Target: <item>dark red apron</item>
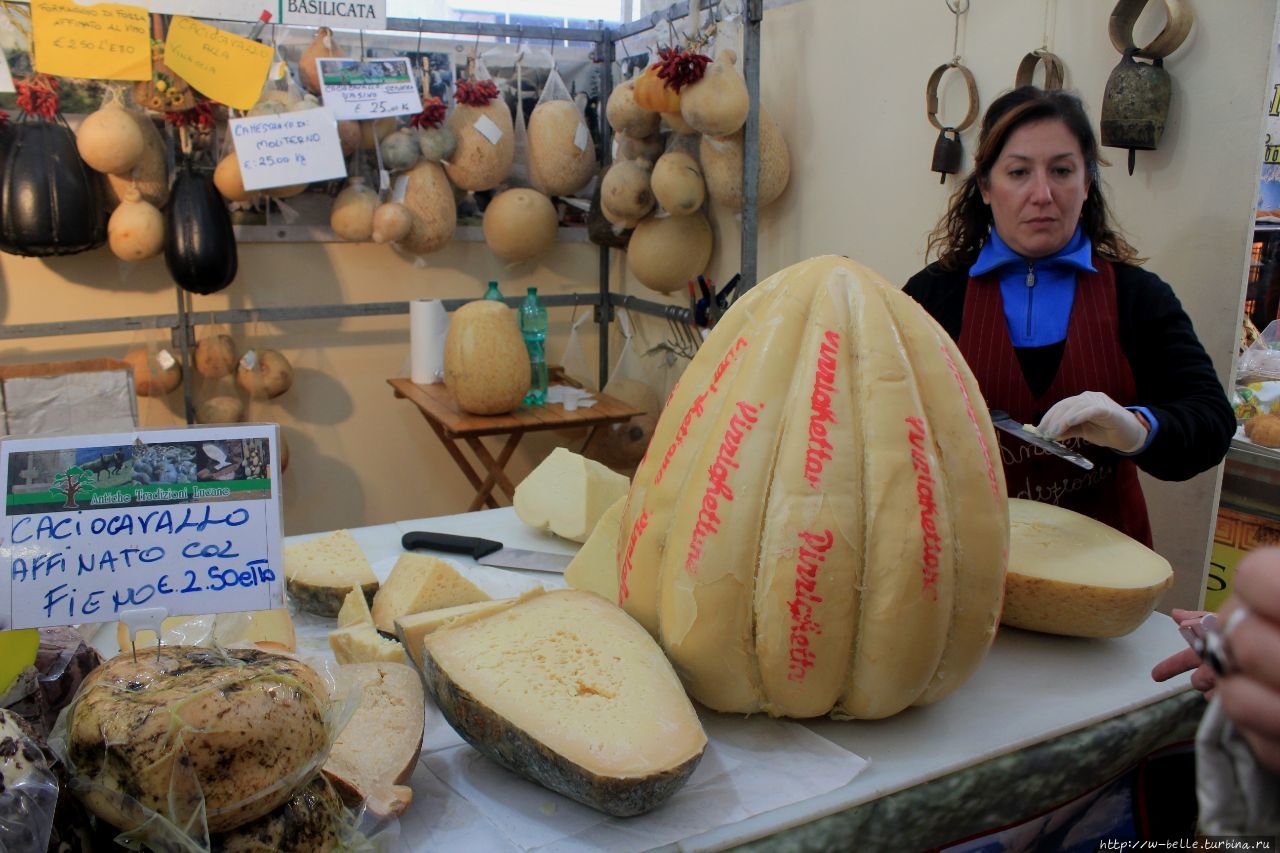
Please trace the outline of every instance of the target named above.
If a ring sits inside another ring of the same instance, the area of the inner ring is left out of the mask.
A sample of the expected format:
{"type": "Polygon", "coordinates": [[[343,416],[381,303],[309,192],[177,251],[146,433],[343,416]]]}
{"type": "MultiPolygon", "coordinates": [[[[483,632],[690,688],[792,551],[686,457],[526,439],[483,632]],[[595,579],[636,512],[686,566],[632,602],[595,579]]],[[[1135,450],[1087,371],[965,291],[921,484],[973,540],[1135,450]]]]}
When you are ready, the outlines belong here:
{"type": "MultiPolygon", "coordinates": [[[[1133,405],[1136,390],[1132,372],[1119,341],[1114,273],[1108,261],[1093,257],[1096,273],[1079,272],[1062,360],[1054,380],[1043,395],[1035,398],[1030,390],[1009,337],[998,279],[993,275],[969,279],[958,346],[976,376],[989,408],[1006,410],[1018,422],[1035,424],[1054,403],[1085,391],[1101,391],[1122,405],[1133,405]]],[[[1089,472],[1006,434],[998,435],[1010,497],[1025,498],[1058,505],[1102,521],[1150,547],[1152,543],[1151,530],[1135,464],[1127,458],[1075,439],[1070,442],[1096,465],[1089,472]]]]}

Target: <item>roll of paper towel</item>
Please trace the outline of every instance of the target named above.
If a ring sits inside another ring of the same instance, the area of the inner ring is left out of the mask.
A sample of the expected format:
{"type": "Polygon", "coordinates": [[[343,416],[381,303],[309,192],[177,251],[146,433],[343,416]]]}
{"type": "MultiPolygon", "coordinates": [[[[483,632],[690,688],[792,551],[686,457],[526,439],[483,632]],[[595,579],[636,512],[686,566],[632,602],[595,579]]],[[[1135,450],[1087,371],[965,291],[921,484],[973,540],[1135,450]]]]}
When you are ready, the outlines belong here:
{"type": "Polygon", "coordinates": [[[412,382],[419,384],[432,384],[442,382],[444,373],[444,349],[449,320],[442,302],[438,300],[412,300],[410,304],[410,361],[412,382]]]}

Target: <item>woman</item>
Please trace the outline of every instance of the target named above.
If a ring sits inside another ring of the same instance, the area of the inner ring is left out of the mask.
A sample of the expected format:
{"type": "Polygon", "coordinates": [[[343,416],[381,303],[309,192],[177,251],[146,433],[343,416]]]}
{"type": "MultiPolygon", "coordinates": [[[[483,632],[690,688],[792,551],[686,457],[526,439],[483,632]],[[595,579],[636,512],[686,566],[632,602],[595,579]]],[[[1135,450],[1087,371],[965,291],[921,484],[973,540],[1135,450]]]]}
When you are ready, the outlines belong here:
{"type": "Polygon", "coordinates": [[[1105,450],[1085,449],[1095,468],[1087,472],[1026,443],[1000,438],[1009,495],[1052,503],[1097,518],[1150,547],[1151,531],[1136,468],[1164,480],[1184,480],[1221,462],[1235,429],[1234,414],[1188,318],[1170,287],[1155,275],[1139,268],[1135,250],[1113,229],[1099,182],[1097,141],[1078,97],[1024,86],[997,99],[984,116],[974,169],[954,194],[928,245],[939,259],[909,280],[905,288],[956,340],[991,406],[1058,439],[1081,439],[1105,450]]]}

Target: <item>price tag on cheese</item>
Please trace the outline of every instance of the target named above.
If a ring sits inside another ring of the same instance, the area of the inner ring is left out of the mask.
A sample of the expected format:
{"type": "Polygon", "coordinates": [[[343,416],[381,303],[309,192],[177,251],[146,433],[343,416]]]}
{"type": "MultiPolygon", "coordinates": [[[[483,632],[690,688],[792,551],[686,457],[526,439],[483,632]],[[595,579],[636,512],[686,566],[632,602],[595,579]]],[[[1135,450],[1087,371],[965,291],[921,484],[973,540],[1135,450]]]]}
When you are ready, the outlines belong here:
{"type": "Polygon", "coordinates": [[[284,599],[277,425],[258,424],[87,435],[0,440],[0,482],[6,483],[0,529],[0,630],[113,621],[132,611],[162,609],[171,616],[280,608],[284,599]]]}
{"type": "Polygon", "coordinates": [[[415,115],[423,110],[420,94],[407,58],[365,60],[338,58],[319,58],[317,62],[324,104],[338,119],[347,120],[373,119],[401,115],[415,115]]]}
{"type": "Polygon", "coordinates": [[[144,7],[118,4],[81,5],[73,0],[31,0],[31,14],[34,68],[38,72],[57,76],[117,80],[149,80],[152,74],[149,12],[144,7]]]}
{"type": "Polygon", "coordinates": [[[247,110],[254,106],[266,80],[274,54],[272,47],[230,33],[187,17],[177,16],[172,19],[165,44],[165,64],[197,90],[212,99],[238,109],[247,110]]]}
{"type": "Polygon", "coordinates": [[[228,125],[241,169],[245,189],[250,191],[345,177],[347,173],[333,114],[323,107],[265,116],[229,119],[228,125]]]}

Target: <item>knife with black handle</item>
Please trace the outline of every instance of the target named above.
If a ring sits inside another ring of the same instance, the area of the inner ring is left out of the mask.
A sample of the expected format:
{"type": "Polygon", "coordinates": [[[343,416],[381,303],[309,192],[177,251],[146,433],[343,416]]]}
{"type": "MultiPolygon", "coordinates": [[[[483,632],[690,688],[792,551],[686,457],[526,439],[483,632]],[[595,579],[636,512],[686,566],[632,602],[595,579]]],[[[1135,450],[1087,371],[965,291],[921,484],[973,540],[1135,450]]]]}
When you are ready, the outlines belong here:
{"type": "Polygon", "coordinates": [[[480,565],[556,573],[563,573],[573,557],[568,555],[520,549],[506,548],[501,542],[481,538],[427,531],[412,531],[402,535],[402,545],[406,550],[425,549],[472,556],[480,565]]]}

